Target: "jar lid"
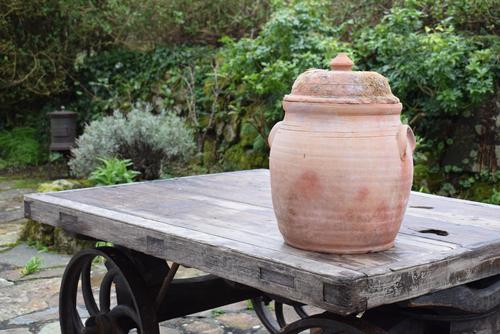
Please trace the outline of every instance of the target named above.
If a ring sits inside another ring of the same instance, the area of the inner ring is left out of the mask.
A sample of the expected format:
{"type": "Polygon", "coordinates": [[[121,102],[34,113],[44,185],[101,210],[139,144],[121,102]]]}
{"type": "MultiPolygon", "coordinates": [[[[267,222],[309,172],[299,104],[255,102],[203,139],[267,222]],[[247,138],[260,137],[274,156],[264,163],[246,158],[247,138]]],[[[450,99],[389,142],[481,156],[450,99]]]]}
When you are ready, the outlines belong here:
{"type": "Polygon", "coordinates": [[[393,95],[387,79],[382,75],[376,72],[368,71],[352,71],[353,61],[348,57],[346,53],[341,53],[331,60],[331,70],[317,69],[310,69],[298,76],[293,85],[291,93],[284,97],[284,101],[297,102],[327,103],[344,104],[396,104],[400,102],[398,98],[393,95]]]}

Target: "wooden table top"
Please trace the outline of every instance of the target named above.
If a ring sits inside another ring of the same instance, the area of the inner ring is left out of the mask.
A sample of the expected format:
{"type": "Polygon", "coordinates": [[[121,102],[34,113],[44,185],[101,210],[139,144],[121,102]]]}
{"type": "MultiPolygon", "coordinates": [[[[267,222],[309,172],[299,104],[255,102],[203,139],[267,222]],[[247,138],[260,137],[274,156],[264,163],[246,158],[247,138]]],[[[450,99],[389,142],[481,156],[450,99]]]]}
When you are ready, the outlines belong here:
{"type": "Polygon", "coordinates": [[[186,177],[173,179],[30,195],[25,196],[25,215],[29,218],[76,233],[93,237],[192,267],[265,291],[341,314],[360,312],[376,306],[396,302],[494,275],[500,274],[500,206],[490,205],[418,193],[412,193],[404,221],[393,248],[384,252],[361,255],[332,255],[299,250],[284,244],[278,229],[272,207],[268,169],[245,171],[186,177]]]}

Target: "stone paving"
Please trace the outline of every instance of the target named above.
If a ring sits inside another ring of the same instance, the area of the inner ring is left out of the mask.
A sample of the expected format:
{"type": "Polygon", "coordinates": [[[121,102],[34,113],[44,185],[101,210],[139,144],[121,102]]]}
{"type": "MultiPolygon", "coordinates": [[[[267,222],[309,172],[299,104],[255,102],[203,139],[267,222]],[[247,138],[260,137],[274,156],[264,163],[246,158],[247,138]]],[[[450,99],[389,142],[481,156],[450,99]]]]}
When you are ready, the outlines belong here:
{"type": "MultiPolygon", "coordinates": [[[[17,241],[24,219],[22,219],[22,195],[33,191],[33,189],[13,189],[8,181],[1,181],[0,186],[0,334],[55,334],[60,333],[58,319],[58,292],[62,274],[70,256],[52,253],[42,252],[17,241]],[[25,276],[21,275],[21,269],[35,255],[42,260],[39,272],[25,276]]],[[[192,333],[215,334],[262,334],[267,333],[246,301],[161,323],[161,334],[185,334],[192,333]]],[[[193,269],[181,269],[179,274],[186,276],[193,274],[193,269]]]]}
{"type": "Polygon", "coordinates": [[[23,203],[22,201],[23,195],[34,191],[34,189],[24,188],[14,188],[14,181],[0,181],[0,222],[6,222],[18,220],[23,217],[23,203]]]}

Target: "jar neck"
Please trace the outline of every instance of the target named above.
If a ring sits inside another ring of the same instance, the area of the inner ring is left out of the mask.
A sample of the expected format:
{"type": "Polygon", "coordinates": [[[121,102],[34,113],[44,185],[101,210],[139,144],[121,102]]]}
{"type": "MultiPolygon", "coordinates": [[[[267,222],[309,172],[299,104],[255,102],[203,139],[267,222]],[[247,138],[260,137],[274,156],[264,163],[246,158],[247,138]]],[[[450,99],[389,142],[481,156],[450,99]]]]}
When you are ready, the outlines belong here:
{"type": "Polygon", "coordinates": [[[377,104],[355,105],[332,104],[328,105],[323,104],[297,103],[284,102],[283,104],[285,111],[284,126],[290,128],[309,128],[313,127],[315,131],[324,132],[329,132],[333,129],[337,132],[370,132],[385,131],[398,128],[401,124],[400,115],[402,107],[401,103],[395,104],[377,104]]]}

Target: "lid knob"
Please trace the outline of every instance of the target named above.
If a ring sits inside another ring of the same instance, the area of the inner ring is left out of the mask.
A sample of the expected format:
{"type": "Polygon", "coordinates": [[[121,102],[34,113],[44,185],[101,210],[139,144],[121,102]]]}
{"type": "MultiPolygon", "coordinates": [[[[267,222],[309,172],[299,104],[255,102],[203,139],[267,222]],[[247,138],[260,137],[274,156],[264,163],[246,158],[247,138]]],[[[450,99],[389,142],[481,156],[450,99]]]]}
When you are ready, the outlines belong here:
{"type": "Polygon", "coordinates": [[[348,57],[347,53],[339,53],[336,57],[332,59],[330,63],[331,69],[331,70],[336,71],[351,71],[354,64],[352,60],[348,57]]]}

